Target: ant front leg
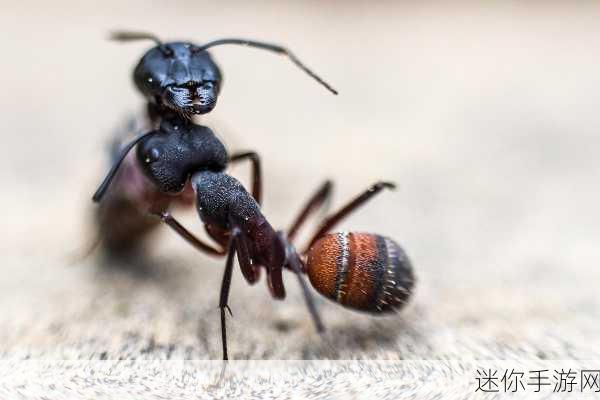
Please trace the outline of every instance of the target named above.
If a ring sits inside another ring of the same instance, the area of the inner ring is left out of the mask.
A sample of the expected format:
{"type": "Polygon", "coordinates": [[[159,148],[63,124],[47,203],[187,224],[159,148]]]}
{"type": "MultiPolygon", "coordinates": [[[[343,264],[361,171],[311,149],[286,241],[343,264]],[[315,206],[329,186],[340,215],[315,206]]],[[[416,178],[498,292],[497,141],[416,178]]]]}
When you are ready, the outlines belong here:
{"type": "Polygon", "coordinates": [[[122,164],[125,159],[127,155],[138,143],[147,138],[156,132],[151,131],[140,136],[136,138],[124,147],[119,156],[115,161],[112,166],[108,173],[94,194],[92,200],[97,203],[101,201],[109,187],[112,181],[115,177],[121,164],[122,164]]]}
{"type": "Polygon", "coordinates": [[[198,238],[184,227],[167,211],[158,212],[156,211],[151,211],[151,214],[157,216],[166,224],[178,234],[185,240],[193,246],[200,251],[211,255],[220,256],[224,256],[227,252],[223,249],[216,249],[210,245],[205,243],[198,238]]]}
{"type": "Polygon", "coordinates": [[[255,152],[246,152],[242,153],[238,153],[234,154],[230,157],[230,162],[236,162],[245,159],[249,159],[252,165],[252,193],[253,197],[259,205],[261,205],[262,195],[262,172],[260,159],[259,155],[255,152]]]}
{"type": "Polygon", "coordinates": [[[392,189],[396,188],[394,183],[380,181],[376,183],[334,214],[326,218],[322,223],[320,227],[313,236],[303,253],[306,254],[307,252],[318,239],[332,229],[332,228],[356,209],[362,205],[378,193],[385,188],[392,189]]]}
{"type": "Polygon", "coordinates": [[[260,274],[260,270],[258,266],[252,264],[251,258],[249,254],[247,239],[242,235],[240,234],[236,241],[236,249],[238,261],[240,268],[245,279],[251,284],[256,283],[259,278],[260,274]]]}

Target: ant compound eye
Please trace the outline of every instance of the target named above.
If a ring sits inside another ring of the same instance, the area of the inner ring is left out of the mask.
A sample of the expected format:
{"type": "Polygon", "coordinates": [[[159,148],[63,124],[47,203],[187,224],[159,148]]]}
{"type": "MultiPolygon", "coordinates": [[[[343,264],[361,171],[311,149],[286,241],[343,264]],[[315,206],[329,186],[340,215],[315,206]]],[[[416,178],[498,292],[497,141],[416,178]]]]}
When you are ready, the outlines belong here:
{"type": "Polygon", "coordinates": [[[160,151],[156,148],[151,148],[149,152],[147,154],[144,160],[147,164],[154,162],[158,160],[160,156],[160,151]]]}

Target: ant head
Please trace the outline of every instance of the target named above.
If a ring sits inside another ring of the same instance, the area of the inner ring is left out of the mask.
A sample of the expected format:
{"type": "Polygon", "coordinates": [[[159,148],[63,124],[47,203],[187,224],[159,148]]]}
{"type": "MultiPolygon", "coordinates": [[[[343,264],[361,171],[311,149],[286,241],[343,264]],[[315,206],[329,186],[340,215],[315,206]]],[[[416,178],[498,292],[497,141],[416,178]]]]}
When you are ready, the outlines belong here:
{"type": "Polygon", "coordinates": [[[157,45],[146,52],[134,70],[134,80],[137,87],[149,100],[174,111],[188,120],[195,114],[204,114],[209,112],[215,107],[221,84],[222,76],[218,67],[214,62],[207,50],[214,47],[224,45],[238,45],[250,47],[284,55],[300,69],[333,94],[338,92],[306,66],[289,50],[281,46],[269,43],[237,38],[228,38],[215,40],[198,46],[188,42],[163,42],[153,34],[145,32],[123,31],[117,31],[110,34],[113,40],[124,42],[140,40],[153,40],[157,45]]]}
{"type": "Polygon", "coordinates": [[[199,51],[197,46],[186,42],[171,42],[159,44],[146,52],[134,70],[134,81],[139,90],[151,101],[172,110],[189,119],[193,114],[204,114],[212,111],[216,104],[221,84],[221,72],[207,51],[199,51]]]}
{"type": "Polygon", "coordinates": [[[228,159],[227,153],[223,145],[209,128],[202,126],[183,123],[182,121],[163,121],[159,130],[154,132],[140,142],[137,148],[137,154],[138,160],[146,176],[156,184],[161,192],[165,193],[176,194],[182,191],[192,173],[201,170],[221,171],[226,167],[228,159]]]}

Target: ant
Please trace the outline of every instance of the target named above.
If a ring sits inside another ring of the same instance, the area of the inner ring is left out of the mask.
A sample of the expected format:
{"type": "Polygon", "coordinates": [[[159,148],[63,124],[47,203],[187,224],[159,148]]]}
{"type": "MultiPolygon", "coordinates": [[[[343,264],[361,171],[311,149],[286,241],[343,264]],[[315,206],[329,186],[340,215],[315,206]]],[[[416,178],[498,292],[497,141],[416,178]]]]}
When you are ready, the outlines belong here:
{"type": "Polygon", "coordinates": [[[293,239],[305,220],[330,197],[332,183],[327,182],[311,197],[287,232],[275,231],[260,210],[262,183],[259,159],[255,153],[241,153],[228,158],[225,148],[209,128],[176,117],[162,119],[159,129],[142,135],[127,145],[92,198],[97,202],[102,199],[129,151],[137,146],[136,156],[139,170],[152,184],[154,196],[145,199],[144,204],[149,213],[156,216],[197,249],[212,256],[227,256],[220,296],[223,359],[228,360],[226,333],[226,310],[230,311],[228,301],[234,258],[236,254],[244,277],[251,285],[259,279],[261,267],[265,267],[270,294],[276,299],[284,299],[285,293],[281,272],[285,267],[297,275],[310,313],[318,332],[323,332],[324,328],[302,274],[307,274],[312,285],[318,292],[346,307],[375,314],[397,310],[409,300],[414,283],[412,266],[403,250],[392,240],[376,234],[356,233],[327,234],[330,230],[350,213],[383,189],[391,189],[395,186],[388,182],[376,183],[337,212],[324,219],[304,250],[299,253],[293,245],[293,239]],[[202,241],[180,224],[166,209],[175,195],[185,194],[186,189],[192,191],[198,213],[207,233],[220,246],[216,247],[202,241]],[[253,161],[252,195],[234,178],[224,173],[228,161],[235,161],[247,158],[253,161]]]}
{"type": "Polygon", "coordinates": [[[228,38],[211,41],[202,45],[197,45],[190,42],[163,42],[153,34],[145,32],[117,31],[110,34],[113,40],[124,42],[140,40],[150,40],[155,42],[156,46],[147,51],[142,57],[134,70],[133,77],[135,85],[148,101],[149,113],[152,119],[173,111],[186,119],[191,119],[193,115],[209,113],[215,107],[222,83],[222,73],[207,50],[214,47],[228,44],[241,45],[269,51],[287,56],[293,63],[336,96],[338,92],[306,66],[289,50],[279,45],[259,41],[236,38],[228,38]]]}

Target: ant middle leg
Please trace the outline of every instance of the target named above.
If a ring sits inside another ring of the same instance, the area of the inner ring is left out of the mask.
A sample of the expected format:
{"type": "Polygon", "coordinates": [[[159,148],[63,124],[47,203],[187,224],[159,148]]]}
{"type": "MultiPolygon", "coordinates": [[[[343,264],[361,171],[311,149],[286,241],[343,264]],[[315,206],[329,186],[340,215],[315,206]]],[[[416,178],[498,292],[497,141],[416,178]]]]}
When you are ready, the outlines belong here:
{"type": "Polygon", "coordinates": [[[157,212],[152,210],[151,214],[157,216],[166,224],[190,244],[200,251],[212,255],[219,256],[223,256],[227,253],[225,249],[216,249],[212,246],[202,241],[189,231],[182,225],[167,211],[157,212]]]}
{"type": "Polygon", "coordinates": [[[392,189],[396,188],[394,183],[381,181],[373,185],[335,213],[325,218],[316,232],[303,252],[304,255],[319,238],[325,234],[352,212],[385,188],[392,189]]]}
{"type": "Polygon", "coordinates": [[[245,152],[243,153],[236,153],[230,156],[229,162],[236,162],[245,159],[249,159],[252,165],[252,193],[253,197],[259,205],[261,205],[262,197],[262,172],[260,159],[259,155],[255,152],[245,152]]]}

